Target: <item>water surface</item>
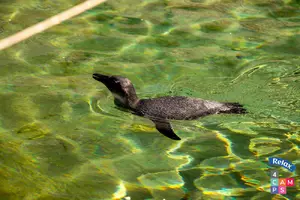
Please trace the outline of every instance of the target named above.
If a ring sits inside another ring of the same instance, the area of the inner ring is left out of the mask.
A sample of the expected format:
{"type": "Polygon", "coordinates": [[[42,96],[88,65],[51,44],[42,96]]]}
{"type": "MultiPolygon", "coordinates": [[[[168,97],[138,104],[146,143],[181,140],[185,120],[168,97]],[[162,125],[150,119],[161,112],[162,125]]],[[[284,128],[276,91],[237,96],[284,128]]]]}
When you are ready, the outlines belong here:
{"type": "MultiPolygon", "coordinates": [[[[247,1],[225,0],[172,0],[166,1],[112,0],[12,47],[0,53],[0,199],[8,200],[27,199],[50,200],[81,199],[98,200],[121,199],[129,195],[132,200],[153,199],[157,200],[202,199],[216,200],[227,199],[299,199],[300,140],[300,5],[298,0],[267,1],[263,0],[247,1]],[[134,83],[140,99],[168,95],[184,95],[219,101],[241,102],[250,113],[246,115],[221,115],[211,116],[194,121],[172,122],[175,131],[183,141],[172,141],[157,132],[150,121],[121,111],[115,108],[112,95],[104,86],[92,79],[93,72],[126,76],[134,83]],[[297,186],[287,189],[288,195],[270,195],[270,178],[268,172],[267,158],[275,156],[286,159],[297,165],[293,173],[277,166],[281,177],[295,177],[297,186]]],[[[51,1],[21,0],[0,1],[0,36],[3,38],[82,2],[78,0],[51,1]]]]}

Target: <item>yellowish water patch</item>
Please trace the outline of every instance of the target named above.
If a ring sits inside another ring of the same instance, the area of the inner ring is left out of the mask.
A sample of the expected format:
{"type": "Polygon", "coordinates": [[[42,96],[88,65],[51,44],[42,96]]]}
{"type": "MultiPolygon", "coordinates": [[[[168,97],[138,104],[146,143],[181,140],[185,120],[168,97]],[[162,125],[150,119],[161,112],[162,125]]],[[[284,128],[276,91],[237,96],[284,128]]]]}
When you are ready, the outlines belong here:
{"type": "Polygon", "coordinates": [[[207,194],[211,194],[216,193],[223,196],[242,196],[243,194],[246,190],[242,188],[239,188],[239,186],[237,182],[232,178],[228,175],[224,174],[222,175],[207,175],[195,180],[194,184],[195,184],[197,188],[207,194]]]}
{"type": "Polygon", "coordinates": [[[113,195],[113,199],[116,200],[120,199],[126,196],[126,189],[124,184],[123,181],[120,181],[120,183],[117,190],[113,195]]]}
{"type": "Polygon", "coordinates": [[[270,154],[277,151],[281,149],[280,144],[283,142],[279,139],[275,138],[259,137],[261,138],[252,138],[250,141],[249,149],[257,156],[259,157],[261,156],[270,154]]]}
{"type": "Polygon", "coordinates": [[[240,134],[255,135],[259,134],[251,129],[251,128],[257,126],[255,123],[251,122],[231,122],[229,123],[222,124],[219,126],[226,128],[227,128],[231,131],[240,134]]]}
{"type": "Polygon", "coordinates": [[[145,187],[153,189],[175,188],[180,188],[184,183],[181,177],[178,173],[177,171],[169,171],[165,172],[162,172],[146,174],[139,177],[138,178],[138,179],[145,187]]]}
{"type": "Polygon", "coordinates": [[[199,166],[198,167],[205,170],[208,169],[211,171],[214,171],[225,170],[232,167],[234,169],[233,165],[234,166],[237,162],[242,161],[236,157],[227,156],[223,156],[221,157],[215,157],[203,160],[199,166]]]}
{"type": "Polygon", "coordinates": [[[16,133],[18,137],[25,139],[29,139],[31,140],[33,139],[37,139],[45,136],[49,134],[50,133],[50,129],[46,126],[43,124],[39,122],[35,122],[25,125],[18,130],[17,131],[16,133]]]}

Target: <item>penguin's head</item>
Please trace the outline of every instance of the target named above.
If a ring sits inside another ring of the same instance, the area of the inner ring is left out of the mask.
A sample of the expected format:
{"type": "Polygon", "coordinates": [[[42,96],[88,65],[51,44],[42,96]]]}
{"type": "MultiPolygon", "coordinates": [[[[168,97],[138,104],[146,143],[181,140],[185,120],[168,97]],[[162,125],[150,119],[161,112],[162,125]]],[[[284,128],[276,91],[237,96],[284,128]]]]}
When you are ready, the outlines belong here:
{"type": "Polygon", "coordinates": [[[93,76],[94,79],[101,82],[102,83],[110,90],[114,97],[117,101],[125,106],[131,106],[130,104],[134,103],[137,99],[136,93],[134,88],[130,80],[124,77],[115,75],[111,76],[103,75],[98,73],[94,73],[93,76]]]}

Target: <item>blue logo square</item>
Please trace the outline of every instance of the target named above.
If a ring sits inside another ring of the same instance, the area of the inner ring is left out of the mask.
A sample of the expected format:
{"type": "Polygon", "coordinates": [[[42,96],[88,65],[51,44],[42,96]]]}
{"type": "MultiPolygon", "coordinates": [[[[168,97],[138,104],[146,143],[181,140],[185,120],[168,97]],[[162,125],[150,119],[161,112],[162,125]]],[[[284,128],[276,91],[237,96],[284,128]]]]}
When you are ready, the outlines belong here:
{"type": "Polygon", "coordinates": [[[270,193],[271,191],[271,194],[278,194],[278,187],[276,186],[271,186],[270,191],[271,189],[270,193]]]}

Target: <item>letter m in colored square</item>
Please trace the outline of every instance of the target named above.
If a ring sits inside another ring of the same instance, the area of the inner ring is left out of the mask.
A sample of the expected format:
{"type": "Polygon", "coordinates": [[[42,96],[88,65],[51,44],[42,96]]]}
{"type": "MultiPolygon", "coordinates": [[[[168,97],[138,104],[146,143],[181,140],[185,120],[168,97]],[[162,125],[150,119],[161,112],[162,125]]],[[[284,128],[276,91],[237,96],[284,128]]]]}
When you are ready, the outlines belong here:
{"type": "Polygon", "coordinates": [[[286,185],[287,187],[291,187],[295,185],[294,178],[287,178],[286,181],[286,185]]]}

